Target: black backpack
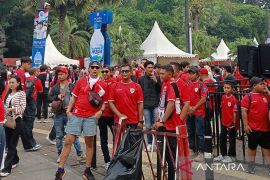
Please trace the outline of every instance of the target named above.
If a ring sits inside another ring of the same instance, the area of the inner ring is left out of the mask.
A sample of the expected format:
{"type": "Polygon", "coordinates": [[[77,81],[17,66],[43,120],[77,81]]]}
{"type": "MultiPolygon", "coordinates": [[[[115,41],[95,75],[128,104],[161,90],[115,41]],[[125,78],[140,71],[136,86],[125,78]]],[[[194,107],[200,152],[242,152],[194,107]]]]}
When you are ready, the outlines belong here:
{"type": "Polygon", "coordinates": [[[34,89],[35,84],[36,80],[36,79],[32,80],[26,80],[26,98],[28,101],[33,99],[34,89]]]}

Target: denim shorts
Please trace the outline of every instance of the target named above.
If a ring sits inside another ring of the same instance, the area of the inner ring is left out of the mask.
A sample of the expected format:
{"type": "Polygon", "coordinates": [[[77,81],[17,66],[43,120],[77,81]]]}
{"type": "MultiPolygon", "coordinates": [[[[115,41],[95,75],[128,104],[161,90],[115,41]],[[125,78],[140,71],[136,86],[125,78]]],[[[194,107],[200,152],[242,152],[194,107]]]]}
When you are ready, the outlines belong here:
{"type": "Polygon", "coordinates": [[[68,118],[68,120],[66,128],[66,130],[65,130],[67,134],[72,134],[78,136],[79,136],[82,134],[84,136],[95,136],[96,134],[97,123],[96,122],[96,117],[94,116],[89,117],[85,118],[80,117],[73,115],[72,116],[69,120],[68,118]]]}

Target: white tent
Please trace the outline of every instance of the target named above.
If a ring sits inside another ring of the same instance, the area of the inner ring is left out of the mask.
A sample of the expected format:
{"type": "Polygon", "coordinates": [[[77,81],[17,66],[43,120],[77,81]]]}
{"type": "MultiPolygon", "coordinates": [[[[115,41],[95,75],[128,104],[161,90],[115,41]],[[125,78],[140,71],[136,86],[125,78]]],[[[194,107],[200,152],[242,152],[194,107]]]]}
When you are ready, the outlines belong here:
{"type": "Polygon", "coordinates": [[[191,58],[195,58],[196,55],[190,54],[183,51],[179,49],[170,42],[163,33],[160,28],[157,22],[156,21],[150,33],[146,39],[141,45],[141,49],[144,51],[143,56],[144,57],[154,62],[155,64],[157,61],[158,57],[172,57],[191,58]]]}
{"type": "Polygon", "coordinates": [[[221,41],[218,47],[217,48],[216,52],[211,55],[212,56],[214,60],[221,61],[225,61],[231,58],[230,57],[229,55],[231,54],[229,54],[230,50],[227,46],[223,39],[221,39],[221,41]]]}
{"type": "Polygon", "coordinates": [[[57,49],[53,43],[51,38],[50,35],[48,35],[46,40],[45,55],[44,64],[48,65],[49,66],[54,67],[60,64],[68,65],[70,64],[79,65],[79,61],[77,60],[70,59],[61,54],[57,49]]]}

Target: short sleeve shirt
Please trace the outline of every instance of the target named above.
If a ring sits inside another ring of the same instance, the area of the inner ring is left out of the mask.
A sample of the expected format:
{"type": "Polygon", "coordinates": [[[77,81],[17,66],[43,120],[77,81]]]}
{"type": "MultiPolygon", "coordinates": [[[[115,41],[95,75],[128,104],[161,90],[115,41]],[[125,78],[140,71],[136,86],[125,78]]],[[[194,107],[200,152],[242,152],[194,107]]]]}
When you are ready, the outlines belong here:
{"type": "Polygon", "coordinates": [[[251,97],[251,102],[250,100],[248,96],[249,95],[245,95],[242,100],[241,103],[242,108],[248,110],[248,123],[251,129],[264,132],[270,131],[270,123],[268,117],[268,108],[269,98],[263,94],[257,93],[250,93],[251,97]]]}
{"type": "MultiPolygon", "coordinates": [[[[132,82],[128,83],[118,82],[113,84],[110,88],[110,93],[108,101],[110,102],[114,102],[114,104],[119,112],[122,114],[126,115],[128,117],[127,124],[137,124],[139,121],[138,103],[142,103],[143,101],[143,94],[141,86],[139,84],[132,82]]],[[[119,123],[119,118],[115,114],[115,120],[114,118],[115,123],[119,123]]]]}
{"type": "Polygon", "coordinates": [[[238,111],[237,106],[237,101],[235,97],[235,96],[232,95],[228,97],[227,95],[223,95],[222,98],[221,106],[222,120],[222,125],[228,127],[232,126],[233,122],[233,113],[237,111],[238,111]]]}

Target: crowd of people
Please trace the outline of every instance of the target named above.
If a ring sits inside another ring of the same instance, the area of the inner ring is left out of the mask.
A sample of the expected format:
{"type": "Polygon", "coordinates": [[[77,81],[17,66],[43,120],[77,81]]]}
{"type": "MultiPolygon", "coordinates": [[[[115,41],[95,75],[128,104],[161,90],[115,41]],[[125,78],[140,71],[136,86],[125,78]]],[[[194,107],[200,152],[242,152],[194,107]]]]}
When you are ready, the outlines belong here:
{"type": "MultiPolygon", "coordinates": [[[[50,105],[54,123],[50,134],[45,138],[56,146],[58,154],[57,160],[58,166],[55,177],[56,180],[62,180],[66,172],[64,168],[73,144],[79,161],[85,161],[86,167],[83,176],[85,180],[95,179],[91,169],[91,165],[94,149],[93,150],[94,137],[97,133],[97,127],[99,127],[101,146],[105,164],[105,169],[109,168],[111,159],[108,146],[108,127],[114,137],[113,126],[118,124],[120,119],[126,119],[126,127],[131,128],[144,128],[148,130],[154,130],[175,133],[177,125],[187,125],[190,156],[194,161],[203,162],[205,149],[205,121],[210,121],[207,116],[207,112],[212,109],[211,103],[207,105],[209,93],[218,91],[224,93],[220,104],[221,110],[220,155],[213,159],[225,163],[235,162],[236,158],[236,135],[238,120],[237,100],[234,95],[236,80],[242,79],[239,84],[249,86],[251,91],[244,96],[241,102],[244,128],[248,138],[248,150],[249,164],[247,172],[254,173],[254,165],[257,145],[261,146],[267,164],[270,165],[270,124],[268,110],[268,106],[270,99],[270,93],[265,79],[253,76],[250,81],[241,76],[237,67],[233,67],[229,65],[208,67],[192,66],[186,61],[180,63],[172,62],[166,65],[155,64],[147,59],[142,59],[138,64],[135,59],[120,66],[111,67],[106,65],[102,66],[96,62],[91,62],[88,70],[84,69],[79,70],[78,66],[59,66],[53,69],[45,65],[38,68],[31,68],[32,60],[27,57],[22,57],[20,68],[10,68],[6,73],[1,73],[0,87],[2,98],[0,105],[0,162],[4,161],[0,176],[7,177],[20,161],[16,148],[20,137],[25,151],[36,151],[43,147],[35,141],[33,134],[34,121],[45,123],[49,117],[48,110],[50,105]],[[16,122],[16,127],[7,127],[4,120],[9,116],[16,122]],[[84,152],[78,139],[83,134],[86,148],[84,152]],[[216,87],[207,85],[219,81],[224,83],[216,87]],[[229,138],[229,149],[227,152],[227,134],[229,138]],[[5,158],[1,154],[6,154],[5,158]]],[[[174,179],[175,172],[174,164],[169,155],[165,155],[168,167],[168,179],[174,179]]],[[[177,143],[176,138],[167,138],[175,156],[177,143]]],[[[147,150],[152,149],[153,135],[147,135],[147,150]]]]}

